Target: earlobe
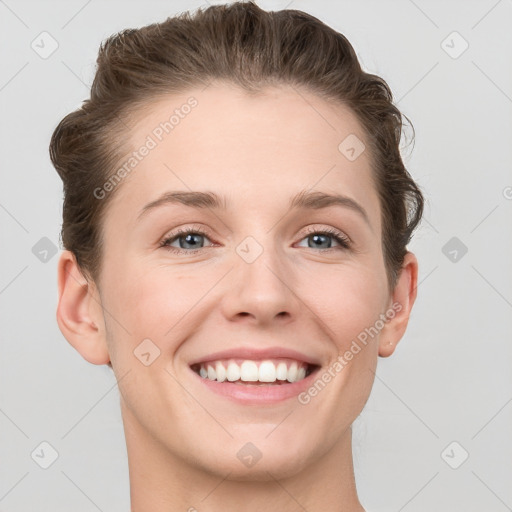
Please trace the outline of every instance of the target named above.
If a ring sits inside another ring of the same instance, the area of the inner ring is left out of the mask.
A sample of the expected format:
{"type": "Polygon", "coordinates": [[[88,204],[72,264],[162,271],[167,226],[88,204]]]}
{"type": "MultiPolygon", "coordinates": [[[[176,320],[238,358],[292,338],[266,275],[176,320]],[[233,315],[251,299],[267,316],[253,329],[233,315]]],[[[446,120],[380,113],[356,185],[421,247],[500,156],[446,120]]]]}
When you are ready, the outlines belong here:
{"type": "Polygon", "coordinates": [[[407,252],[404,258],[400,274],[393,292],[392,300],[394,315],[386,324],[380,333],[379,346],[379,356],[384,357],[389,357],[394,351],[398,343],[404,334],[409,320],[410,314],[416,298],[417,292],[417,287],[418,265],[415,255],[411,252],[407,252]]]}
{"type": "Polygon", "coordinates": [[[58,304],[56,314],[57,322],[62,333],[71,345],[90,363],[99,365],[108,363],[110,359],[107,348],[103,313],[100,296],[94,283],[89,283],[84,277],[72,252],[65,250],[60,256],[58,264],[58,304]]]}
{"type": "Polygon", "coordinates": [[[389,341],[383,340],[381,339],[379,343],[379,356],[382,357],[388,357],[393,354],[394,351],[396,347],[396,345],[393,341],[389,341]]]}

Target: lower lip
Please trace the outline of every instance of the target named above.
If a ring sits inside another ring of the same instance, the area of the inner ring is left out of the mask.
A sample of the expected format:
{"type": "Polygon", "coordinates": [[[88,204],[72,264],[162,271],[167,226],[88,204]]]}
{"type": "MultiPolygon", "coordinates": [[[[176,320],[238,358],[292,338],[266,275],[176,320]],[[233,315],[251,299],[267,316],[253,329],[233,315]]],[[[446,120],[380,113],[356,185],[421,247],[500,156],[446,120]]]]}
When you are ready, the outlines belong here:
{"type": "Polygon", "coordinates": [[[236,402],[246,405],[260,405],[277,403],[295,397],[306,390],[311,385],[317,374],[320,368],[318,367],[306,377],[298,382],[283,384],[256,385],[250,384],[235,384],[228,381],[220,382],[211,380],[207,378],[203,378],[191,369],[192,373],[210,390],[219,395],[221,395],[236,402]]]}

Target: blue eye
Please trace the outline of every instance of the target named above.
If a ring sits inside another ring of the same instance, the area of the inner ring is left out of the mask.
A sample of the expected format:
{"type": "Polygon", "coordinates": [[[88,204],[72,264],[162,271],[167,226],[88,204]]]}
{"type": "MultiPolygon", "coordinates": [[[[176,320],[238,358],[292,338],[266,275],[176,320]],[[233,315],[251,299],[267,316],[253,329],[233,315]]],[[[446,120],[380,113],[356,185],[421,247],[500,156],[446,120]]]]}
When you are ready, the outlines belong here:
{"type": "MultiPolygon", "coordinates": [[[[336,230],[328,229],[320,231],[316,229],[312,229],[305,238],[312,238],[317,247],[319,243],[322,243],[322,237],[324,240],[331,238],[335,240],[341,247],[343,249],[349,249],[351,245],[350,240],[342,233],[336,230]]],[[[318,247],[322,250],[332,250],[329,243],[329,247],[326,248],[318,247]]]]}
{"type": "MultiPolygon", "coordinates": [[[[200,229],[189,227],[191,228],[181,229],[165,238],[159,245],[172,252],[178,254],[194,254],[206,247],[199,247],[201,243],[200,239],[203,238],[209,239],[207,233],[200,229]],[[179,241],[179,248],[171,246],[175,241],[179,241]]],[[[301,240],[308,239],[313,239],[313,244],[308,248],[318,248],[320,252],[336,250],[348,250],[351,246],[351,241],[342,233],[336,230],[330,229],[323,230],[313,229],[301,240]],[[337,247],[332,247],[330,242],[328,248],[319,247],[323,240],[328,240],[329,238],[333,239],[340,245],[337,247]]]]}
{"type": "Polygon", "coordinates": [[[206,233],[200,229],[188,228],[183,230],[178,230],[175,234],[171,234],[170,236],[163,240],[160,246],[165,248],[170,251],[176,253],[185,253],[192,254],[202,249],[202,247],[197,247],[200,243],[196,240],[201,237],[207,237],[206,233]],[[170,244],[176,240],[178,239],[180,248],[172,247],[170,244]],[[191,248],[185,247],[191,243],[191,248]],[[185,239],[183,243],[180,240],[185,239]]]}

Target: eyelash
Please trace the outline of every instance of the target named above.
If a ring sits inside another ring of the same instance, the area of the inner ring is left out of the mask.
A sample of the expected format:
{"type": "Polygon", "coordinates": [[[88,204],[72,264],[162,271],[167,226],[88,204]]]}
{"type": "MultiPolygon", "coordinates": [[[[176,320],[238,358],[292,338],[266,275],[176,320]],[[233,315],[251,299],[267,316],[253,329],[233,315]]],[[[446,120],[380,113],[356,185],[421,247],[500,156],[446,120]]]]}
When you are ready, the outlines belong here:
{"type": "MultiPolygon", "coordinates": [[[[193,249],[189,250],[173,247],[168,245],[178,238],[183,237],[189,234],[197,234],[209,238],[209,234],[200,228],[188,227],[190,228],[180,229],[162,240],[159,247],[164,248],[169,251],[178,254],[186,253],[187,254],[194,254],[206,248],[193,249]]],[[[318,252],[328,252],[334,250],[349,250],[352,244],[349,238],[342,233],[334,229],[330,228],[322,230],[311,228],[301,240],[315,234],[327,235],[332,237],[340,245],[337,247],[333,247],[325,249],[319,249],[318,252]]]]}

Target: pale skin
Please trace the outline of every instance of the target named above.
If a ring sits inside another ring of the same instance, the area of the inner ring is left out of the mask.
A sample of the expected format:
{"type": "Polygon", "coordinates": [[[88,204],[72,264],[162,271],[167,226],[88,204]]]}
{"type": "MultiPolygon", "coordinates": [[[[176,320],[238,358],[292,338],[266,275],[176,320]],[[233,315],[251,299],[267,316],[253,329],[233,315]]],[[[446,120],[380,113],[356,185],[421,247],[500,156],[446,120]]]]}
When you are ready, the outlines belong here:
{"type": "Polygon", "coordinates": [[[57,320],[65,339],[90,363],[103,365],[111,361],[119,387],[128,454],[132,511],[139,512],[197,511],[202,512],[277,512],[364,511],[355,490],[350,428],[366,402],[373,383],[378,357],[389,357],[404,334],[416,296],[418,265],[414,254],[407,252],[396,286],[389,290],[382,249],[380,204],[372,178],[368,148],[352,163],[337,148],[349,133],[364,139],[364,132],[354,115],[346,107],[329,104],[312,94],[285,86],[265,89],[264,94],[252,97],[231,85],[213,83],[204,90],[196,89],[158,99],[138,116],[129,135],[133,150],[139,148],[156,127],[193,95],[199,103],[138,165],[118,186],[104,220],[102,272],[96,283],[85,279],[70,251],[63,251],[58,264],[59,293],[57,320]],[[324,389],[305,406],[294,399],[263,407],[237,404],[215,394],[191,375],[188,360],[240,345],[255,347],[285,346],[316,357],[326,370],[357,336],[395,303],[402,307],[324,389]],[[226,211],[172,204],[156,207],[137,219],[144,206],[167,191],[210,191],[226,198],[226,211]],[[367,212],[368,224],[356,210],[342,206],[287,212],[290,199],[302,190],[342,194],[356,201],[367,212]],[[181,227],[207,230],[208,235],[195,235],[193,248],[184,237],[169,243],[182,254],[176,254],[158,244],[181,227]],[[235,248],[250,235],[264,250],[250,265],[240,256],[235,248]],[[147,367],[133,353],[143,339],[151,339],[161,354],[147,367]],[[256,465],[246,468],[236,454],[249,441],[263,454],[256,465]],[[352,241],[352,247],[344,250],[331,234],[314,246],[312,233],[336,229],[352,241]]]}

